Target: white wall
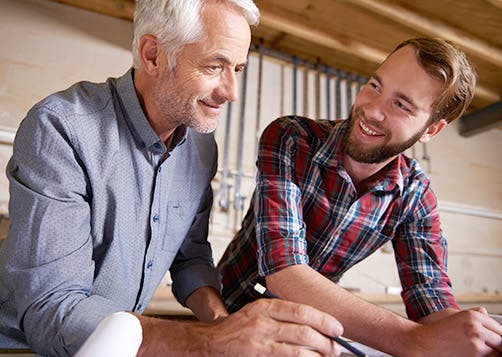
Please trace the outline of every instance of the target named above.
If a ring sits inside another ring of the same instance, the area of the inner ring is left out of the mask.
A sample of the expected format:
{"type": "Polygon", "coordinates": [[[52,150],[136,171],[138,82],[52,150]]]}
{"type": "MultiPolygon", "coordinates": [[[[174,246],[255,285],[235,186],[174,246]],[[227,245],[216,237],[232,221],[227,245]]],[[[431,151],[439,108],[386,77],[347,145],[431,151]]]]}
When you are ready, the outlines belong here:
{"type": "MultiPolygon", "coordinates": [[[[129,50],[132,26],[130,22],[100,15],[44,0],[0,0],[0,30],[2,34],[0,50],[0,127],[16,128],[29,108],[39,100],[80,80],[103,81],[110,76],[120,76],[129,68],[132,61],[129,50]]],[[[458,135],[457,124],[453,125],[426,147],[430,158],[430,176],[440,203],[449,203],[455,207],[460,205],[493,211],[500,216],[502,209],[502,160],[498,157],[502,151],[502,130],[493,130],[466,139],[458,135]]],[[[449,239],[450,254],[450,270],[456,294],[502,292],[502,258],[502,226],[500,218],[491,219],[442,211],[443,228],[449,239]]],[[[267,61],[263,69],[264,77],[260,130],[273,119],[282,114],[290,114],[292,110],[291,88],[292,78],[290,67],[267,61]],[[281,83],[283,83],[284,97],[281,102],[281,83]]],[[[341,281],[345,286],[358,288],[365,293],[383,293],[386,287],[399,285],[391,252],[383,249],[348,273],[341,281]]],[[[250,61],[246,102],[243,169],[245,173],[242,194],[247,197],[245,203],[247,207],[254,183],[256,98],[258,65],[257,56],[251,56],[250,61]]],[[[212,220],[211,239],[215,246],[215,257],[219,258],[234,229],[238,228],[241,213],[232,210],[226,215],[217,205],[217,195],[212,220]]],[[[8,199],[7,183],[3,173],[6,162],[11,153],[11,146],[0,144],[0,210],[8,199]]],[[[240,101],[234,104],[231,135],[230,166],[235,172],[236,164],[240,101]]],[[[220,149],[220,168],[222,163],[226,113],[223,113],[216,134],[220,149]]],[[[215,193],[219,192],[221,180],[220,174],[214,181],[215,193]]],[[[309,101],[307,115],[314,116],[314,103],[309,101]]],[[[324,90],[322,90],[321,116],[325,116],[324,90]]],[[[313,73],[308,76],[309,91],[313,90],[313,73]]],[[[417,158],[421,159],[423,147],[418,146],[415,151],[417,158]]],[[[304,113],[301,95],[298,104],[299,113],[304,113]]],[[[303,89],[303,76],[299,75],[299,87],[303,89]]],[[[422,160],[422,167],[428,169],[429,164],[422,160]]],[[[228,180],[235,188],[235,178],[228,180]]]]}
{"type": "MultiPolygon", "coordinates": [[[[0,45],[0,128],[5,127],[16,128],[31,106],[51,93],[61,90],[80,80],[102,81],[111,76],[118,76],[127,71],[133,61],[129,50],[132,37],[132,22],[98,15],[85,11],[51,2],[38,0],[0,0],[0,6],[0,45]]],[[[0,177],[0,211],[4,208],[8,199],[7,181],[4,174],[4,167],[11,154],[11,147],[7,145],[0,145],[0,166],[2,173],[0,177]]]]}

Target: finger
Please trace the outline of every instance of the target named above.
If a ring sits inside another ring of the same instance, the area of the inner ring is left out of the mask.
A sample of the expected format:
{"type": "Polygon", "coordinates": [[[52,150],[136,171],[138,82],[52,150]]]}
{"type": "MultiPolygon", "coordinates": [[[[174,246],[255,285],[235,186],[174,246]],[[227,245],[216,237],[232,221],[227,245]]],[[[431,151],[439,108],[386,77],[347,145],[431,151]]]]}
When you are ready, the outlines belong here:
{"type": "Polygon", "coordinates": [[[311,349],[306,346],[302,346],[284,343],[273,343],[268,350],[262,355],[273,356],[295,356],[310,357],[327,356],[325,355],[334,356],[339,356],[341,353],[340,349],[336,349],[329,353],[324,353],[311,349]]]}
{"type": "Polygon", "coordinates": [[[342,348],[331,339],[313,328],[306,325],[300,325],[284,322],[280,322],[276,321],[277,326],[275,330],[276,335],[274,339],[279,342],[283,342],[294,345],[304,346],[317,351],[324,355],[330,355],[339,354],[342,348]]]}
{"type": "Polygon", "coordinates": [[[491,331],[500,337],[502,334],[502,325],[492,318],[490,316],[486,315],[487,316],[483,318],[482,323],[483,327],[490,330],[491,331]]]}
{"type": "Polygon", "coordinates": [[[290,344],[285,342],[273,341],[269,335],[267,338],[259,338],[255,337],[251,338],[239,338],[230,340],[226,343],[226,347],[223,351],[219,350],[219,355],[230,356],[238,356],[242,355],[249,356],[304,356],[308,357],[313,356],[331,356],[335,355],[337,356],[341,354],[341,349],[336,346],[333,346],[332,352],[326,353],[321,352],[308,346],[304,346],[296,344],[290,344]]]}
{"type": "Polygon", "coordinates": [[[276,320],[298,324],[307,325],[315,329],[321,333],[330,336],[340,336],[343,332],[343,328],[340,322],[330,315],[314,308],[310,306],[276,299],[261,299],[251,304],[253,309],[257,308],[262,310],[266,315],[276,320]]]}
{"type": "Polygon", "coordinates": [[[490,331],[486,334],[485,339],[485,344],[490,347],[494,350],[500,352],[498,353],[502,352],[502,337],[501,335],[491,331],[490,331]]]}
{"type": "Polygon", "coordinates": [[[489,317],[500,325],[502,326],[502,316],[500,315],[488,314],[489,317]]]}

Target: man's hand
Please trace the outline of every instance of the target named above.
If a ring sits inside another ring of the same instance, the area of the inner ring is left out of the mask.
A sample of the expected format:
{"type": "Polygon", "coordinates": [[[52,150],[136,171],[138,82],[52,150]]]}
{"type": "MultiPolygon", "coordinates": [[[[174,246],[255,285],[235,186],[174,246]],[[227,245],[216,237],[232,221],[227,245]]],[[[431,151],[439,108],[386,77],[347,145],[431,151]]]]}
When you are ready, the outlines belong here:
{"type": "Polygon", "coordinates": [[[207,341],[210,354],[231,356],[242,355],[267,355],[271,356],[286,355],[300,355],[304,356],[315,355],[340,355],[340,347],[326,336],[340,336],[343,331],[341,324],[331,316],[309,306],[273,299],[261,299],[245,306],[241,310],[218,322],[208,327],[207,341]]]}
{"type": "Polygon", "coordinates": [[[484,308],[479,307],[468,310],[461,311],[432,323],[418,327],[412,338],[419,343],[429,355],[440,356],[499,356],[502,351],[502,325],[489,317],[484,308]]]}
{"type": "Polygon", "coordinates": [[[210,324],[194,323],[187,323],[149,318],[142,316],[137,316],[140,320],[143,330],[143,341],[137,356],[179,355],[230,356],[255,356],[259,355],[282,356],[290,355],[305,356],[330,356],[339,355],[341,351],[340,347],[327,336],[340,336],[343,331],[341,324],[333,317],[312,307],[275,299],[261,299],[245,306],[237,312],[210,324]]]}

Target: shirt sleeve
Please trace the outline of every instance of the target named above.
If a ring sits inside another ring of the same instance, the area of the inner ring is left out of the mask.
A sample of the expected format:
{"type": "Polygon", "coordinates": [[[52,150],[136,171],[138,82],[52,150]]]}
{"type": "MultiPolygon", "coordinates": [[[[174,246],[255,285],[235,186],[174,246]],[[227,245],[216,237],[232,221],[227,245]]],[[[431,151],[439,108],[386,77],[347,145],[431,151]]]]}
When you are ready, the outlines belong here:
{"type": "Polygon", "coordinates": [[[258,170],[254,211],[256,222],[256,233],[258,246],[257,255],[259,274],[265,276],[289,266],[300,264],[308,264],[307,247],[300,190],[296,183],[294,165],[298,142],[293,133],[288,130],[288,119],[283,118],[275,121],[265,129],[260,139],[257,164],[258,170]]]}
{"type": "Polygon", "coordinates": [[[448,307],[458,308],[452,292],[450,279],[447,274],[447,243],[440,228],[439,214],[436,199],[428,183],[424,189],[416,193],[417,203],[409,213],[404,222],[397,230],[395,239],[393,241],[396,261],[403,290],[401,294],[406,307],[407,314],[410,319],[415,320],[448,307]]]}
{"type": "Polygon", "coordinates": [[[10,182],[10,213],[11,221],[6,268],[14,288],[14,298],[16,302],[19,325],[32,349],[40,354],[64,356],[73,354],[85,340],[104,317],[118,310],[114,303],[92,293],[92,286],[95,267],[92,256],[93,247],[90,230],[90,194],[85,172],[76,150],[70,126],[58,115],[48,108],[34,107],[21,124],[16,137],[13,156],[6,171],[10,182]]]}
{"type": "Polygon", "coordinates": [[[203,194],[197,211],[187,234],[170,268],[171,277],[173,281],[172,289],[175,297],[183,306],[186,306],[185,302],[188,296],[196,290],[204,286],[210,286],[214,288],[218,291],[221,291],[221,284],[219,276],[212,257],[212,251],[211,246],[207,239],[208,235],[209,218],[213,200],[213,194],[211,186],[211,181],[216,173],[217,165],[217,148],[213,138],[207,143],[198,143],[204,147],[200,150],[207,155],[203,161],[212,163],[206,187],[203,194]]]}

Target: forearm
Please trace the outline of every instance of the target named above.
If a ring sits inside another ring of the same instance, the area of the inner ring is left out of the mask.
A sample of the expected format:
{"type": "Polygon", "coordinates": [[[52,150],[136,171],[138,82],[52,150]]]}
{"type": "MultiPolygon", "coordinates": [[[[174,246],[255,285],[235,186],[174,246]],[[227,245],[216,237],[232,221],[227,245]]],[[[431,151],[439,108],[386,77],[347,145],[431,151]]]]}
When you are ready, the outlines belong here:
{"type": "Polygon", "coordinates": [[[409,337],[412,330],[416,329],[419,325],[396,314],[367,302],[355,296],[324,277],[306,265],[298,265],[289,267],[271,275],[266,278],[268,288],[275,294],[282,298],[311,305],[336,317],[342,324],[344,328],[344,336],[394,355],[402,355],[410,345],[409,337]]]}
{"type": "Polygon", "coordinates": [[[194,291],[186,300],[186,305],[192,310],[200,322],[210,323],[222,317],[229,316],[220,295],[213,287],[205,286],[194,291]]]}
{"type": "Polygon", "coordinates": [[[196,355],[201,355],[204,350],[207,350],[201,335],[196,333],[198,324],[194,323],[176,321],[153,318],[135,314],[140,321],[143,332],[143,336],[141,345],[137,355],[138,357],[167,355],[172,356],[184,356],[190,353],[196,355]]]}

